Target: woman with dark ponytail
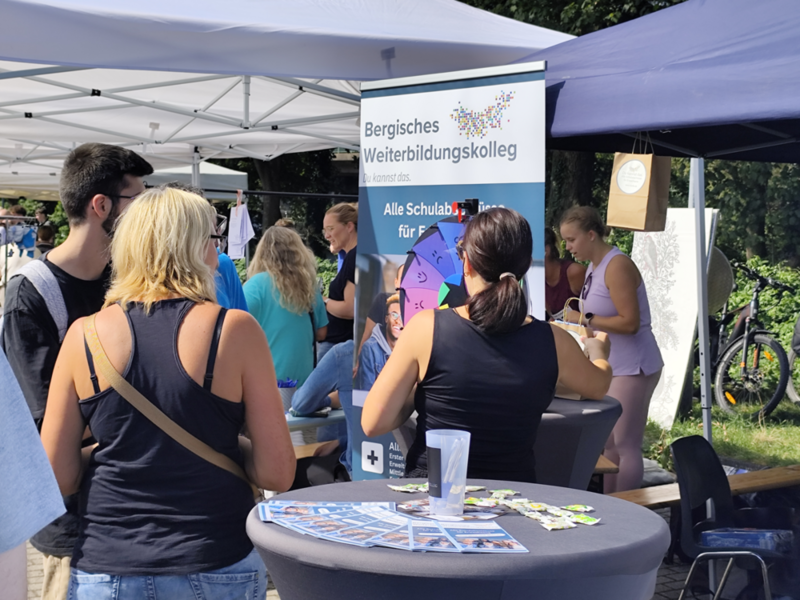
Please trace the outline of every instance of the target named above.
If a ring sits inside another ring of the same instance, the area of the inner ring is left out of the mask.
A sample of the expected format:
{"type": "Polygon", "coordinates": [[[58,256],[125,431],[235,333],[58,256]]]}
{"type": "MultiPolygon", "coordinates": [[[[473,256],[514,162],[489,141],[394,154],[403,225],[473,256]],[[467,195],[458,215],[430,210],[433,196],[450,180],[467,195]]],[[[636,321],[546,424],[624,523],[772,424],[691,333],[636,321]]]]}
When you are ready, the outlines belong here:
{"type": "Polygon", "coordinates": [[[504,208],[494,208],[477,214],[468,224],[459,250],[464,266],[464,279],[470,297],[466,306],[454,309],[422,311],[410,320],[367,398],[362,415],[362,426],[368,437],[386,433],[403,424],[415,408],[418,413],[416,438],[406,457],[406,473],[412,477],[427,476],[425,432],[430,429],[459,429],[471,432],[468,477],[535,482],[533,447],[542,414],[552,400],[557,382],[589,398],[603,398],[612,377],[607,360],[609,347],[605,334],[585,340],[588,359],[571,336],[563,330],[527,315],[526,302],[520,281],[531,265],[532,238],[529,224],[518,212],[504,208]]]}

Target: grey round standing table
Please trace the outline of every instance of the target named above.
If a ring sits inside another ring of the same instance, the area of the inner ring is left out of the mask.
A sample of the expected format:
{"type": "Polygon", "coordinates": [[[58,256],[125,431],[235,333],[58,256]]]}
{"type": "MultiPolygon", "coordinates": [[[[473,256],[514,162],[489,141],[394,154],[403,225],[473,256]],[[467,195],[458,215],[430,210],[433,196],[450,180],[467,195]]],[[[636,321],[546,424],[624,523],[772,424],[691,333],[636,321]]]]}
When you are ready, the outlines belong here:
{"type": "MultiPolygon", "coordinates": [[[[670,540],[669,528],[660,516],[638,505],[598,494],[552,486],[469,479],[468,484],[486,485],[488,489],[513,488],[531,500],[556,505],[579,503],[592,505],[596,510],[592,515],[601,518],[601,524],[560,531],[548,531],[532,520],[516,513],[500,516],[496,521],[530,551],[522,554],[464,554],[406,551],[380,547],[360,548],[303,535],[271,523],[263,523],[254,508],[247,519],[247,532],[265,562],[282,600],[393,600],[508,599],[535,598],[539,600],[650,600],[654,591],[657,572],[670,540]]],[[[329,501],[404,501],[426,496],[422,494],[402,494],[389,490],[386,479],[319,486],[281,494],[278,499],[329,501]]]]}
{"type": "Polygon", "coordinates": [[[622,412],[622,407],[616,399],[607,396],[601,400],[571,400],[555,397],[542,416],[534,448],[537,481],[544,484],[560,486],[583,490],[587,488],[597,461],[612,430],[622,412]]]}

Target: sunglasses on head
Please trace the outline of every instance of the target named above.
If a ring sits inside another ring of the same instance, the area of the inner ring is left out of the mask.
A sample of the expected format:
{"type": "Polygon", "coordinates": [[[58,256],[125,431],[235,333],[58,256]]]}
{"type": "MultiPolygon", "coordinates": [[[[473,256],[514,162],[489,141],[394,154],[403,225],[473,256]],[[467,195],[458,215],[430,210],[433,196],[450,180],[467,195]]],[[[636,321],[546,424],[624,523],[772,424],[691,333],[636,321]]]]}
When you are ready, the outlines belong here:
{"type": "Polygon", "coordinates": [[[584,283],[581,293],[581,299],[585,300],[587,297],[590,291],[592,283],[593,274],[591,272],[584,283]]]}

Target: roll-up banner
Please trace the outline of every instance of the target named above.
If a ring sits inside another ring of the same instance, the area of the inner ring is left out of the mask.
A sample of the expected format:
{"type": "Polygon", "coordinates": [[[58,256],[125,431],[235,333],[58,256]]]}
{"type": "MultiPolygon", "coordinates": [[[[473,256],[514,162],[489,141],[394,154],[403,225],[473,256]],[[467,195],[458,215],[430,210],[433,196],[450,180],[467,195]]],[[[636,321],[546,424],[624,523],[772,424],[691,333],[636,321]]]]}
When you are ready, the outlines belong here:
{"type": "Polygon", "coordinates": [[[355,334],[358,368],[354,384],[352,437],[354,480],[404,476],[405,456],[414,438],[413,424],[377,438],[367,438],[360,426],[361,409],[369,391],[402,332],[403,320],[419,310],[448,306],[458,294],[462,267],[454,246],[463,227],[454,211],[454,203],[477,200],[479,210],[501,206],[515,209],[528,219],[533,233],[533,265],[525,280],[531,315],[544,318],[544,286],[545,62],[532,63],[374,82],[362,84],[358,244],[356,274],[356,311],[355,334]]]}

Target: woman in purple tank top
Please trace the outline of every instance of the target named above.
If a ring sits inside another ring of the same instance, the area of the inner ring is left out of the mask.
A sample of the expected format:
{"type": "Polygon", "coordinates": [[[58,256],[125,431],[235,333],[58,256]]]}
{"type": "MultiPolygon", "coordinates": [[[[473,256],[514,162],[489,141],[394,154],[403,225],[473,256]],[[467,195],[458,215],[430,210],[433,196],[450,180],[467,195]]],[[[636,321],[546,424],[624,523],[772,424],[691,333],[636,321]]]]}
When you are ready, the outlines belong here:
{"type": "MultiPolygon", "coordinates": [[[[605,492],[610,493],[639,488],[643,477],[642,443],[650,401],[660,377],[663,361],[651,328],[650,310],[643,279],[633,261],[618,249],[607,244],[604,239],[608,234],[608,229],[595,209],[583,206],[570,208],[562,217],[560,229],[568,250],[579,260],[590,261],[581,295],[584,302],[583,324],[607,333],[611,342],[610,362],[614,376],[608,393],[622,404],[623,411],[606,444],[604,455],[619,466],[619,474],[604,477],[605,492]]],[[[566,319],[575,322],[582,316],[576,311],[570,311],[566,319]]]]}

